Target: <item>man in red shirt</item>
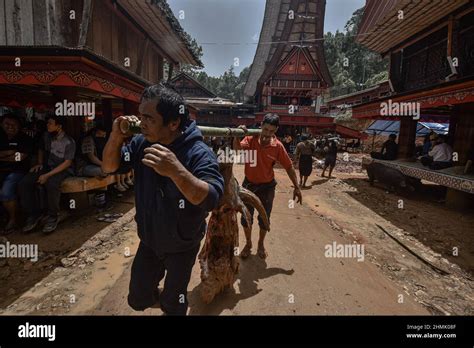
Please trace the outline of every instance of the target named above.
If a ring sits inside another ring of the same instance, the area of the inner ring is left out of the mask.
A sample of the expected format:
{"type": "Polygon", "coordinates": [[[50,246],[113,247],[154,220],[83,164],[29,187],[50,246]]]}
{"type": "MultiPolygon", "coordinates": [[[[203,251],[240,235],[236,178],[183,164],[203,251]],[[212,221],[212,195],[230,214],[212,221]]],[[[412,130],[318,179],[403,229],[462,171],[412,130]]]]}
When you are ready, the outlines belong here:
{"type": "MultiPolygon", "coordinates": [[[[302,204],[302,196],[299,187],[295,170],[284,146],[275,136],[279,126],[279,116],[275,114],[266,114],[261,127],[262,131],[259,136],[247,136],[240,140],[235,138],[233,144],[235,150],[247,150],[256,152],[256,165],[253,163],[245,163],[245,177],[242,186],[248,189],[257,195],[262,203],[270,220],[271,212],[277,183],[274,178],[273,167],[277,161],[284,167],[294,187],[293,200],[297,197],[297,203],[302,204]]],[[[260,218],[259,219],[260,234],[258,245],[258,255],[264,259],[268,256],[264,246],[264,240],[267,233],[260,218]]],[[[252,248],[251,233],[246,233],[246,244],[240,255],[243,259],[249,256],[252,248]]],[[[254,208],[247,206],[253,219],[254,208]]],[[[246,221],[242,216],[242,225],[246,227],[246,221]]],[[[239,126],[239,128],[246,130],[246,126],[239,126]]]]}

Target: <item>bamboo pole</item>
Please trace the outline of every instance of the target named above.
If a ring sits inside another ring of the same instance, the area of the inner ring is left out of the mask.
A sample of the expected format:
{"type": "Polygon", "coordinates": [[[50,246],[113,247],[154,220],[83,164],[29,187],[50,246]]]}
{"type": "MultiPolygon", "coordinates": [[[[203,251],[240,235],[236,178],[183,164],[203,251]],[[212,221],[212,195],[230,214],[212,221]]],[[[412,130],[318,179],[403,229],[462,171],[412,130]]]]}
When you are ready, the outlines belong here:
{"type": "Polygon", "coordinates": [[[254,135],[258,135],[261,133],[261,129],[248,129],[247,132],[239,128],[224,128],[214,127],[198,126],[204,136],[227,137],[242,137],[248,135],[252,136],[254,135]]]}
{"type": "MultiPolygon", "coordinates": [[[[246,132],[242,129],[238,128],[222,127],[223,128],[215,127],[197,126],[200,131],[201,131],[203,136],[228,137],[242,137],[248,135],[258,135],[261,133],[261,129],[248,129],[246,132]]],[[[139,134],[141,131],[140,125],[140,121],[123,120],[120,124],[120,128],[123,133],[139,134]]]]}

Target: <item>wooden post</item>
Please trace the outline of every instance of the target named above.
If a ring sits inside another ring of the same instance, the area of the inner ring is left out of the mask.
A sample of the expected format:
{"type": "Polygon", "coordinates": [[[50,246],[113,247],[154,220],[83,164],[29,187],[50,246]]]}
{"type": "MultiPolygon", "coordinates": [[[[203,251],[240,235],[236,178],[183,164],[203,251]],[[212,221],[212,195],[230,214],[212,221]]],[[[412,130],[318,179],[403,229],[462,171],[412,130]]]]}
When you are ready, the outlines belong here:
{"type": "Polygon", "coordinates": [[[458,154],[458,161],[456,165],[464,165],[466,161],[468,152],[470,149],[474,148],[474,119],[472,116],[474,112],[474,103],[468,103],[464,104],[459,104],[453,108],[453,112],[455,121],[455,125],[453,130],[451,133],[451,123],[450,126],[450,136],[453,132],[454,136],[452,140],[453,147],[453,151],[458,154]]]}
{"type": "Polygon", "coordinates": [[[375,141],[376,132],[374,129],[372,137],[371,150],[372,151],[374,151],[374,147],[375,141]]]}
{"type": "Polygon", "coordinates": [[[399,147],[398,158],[400,159],[405,158],[409,158],[413,157],[415,149],[416,131],[417,125],[417,121],[416,121],[409,117],[401,117],[400,124],[400,130],[398,142],[399,147]]]}
{"type": "Polygon", "coordinates": [[[112,111],[112,105],[111,100],[107,98],[103,98],[101,101],[102,106],[102,110],[103,122],[106,129],[108,133],[110,133],[112,129],[113,118],[112,111]]]}
{"type": "MultiPolygon", "coordinates": [[[[452,138],[453,150],[458,155],[458,161],[453,164],[456,166],[462,166],[466,163],[468,151],[474,148],[474,119],[472,115],[474,112],[474,103],[467,103],[465,104],[459,104],[453,108],[453,113],[450,117],[450,129],[449,133],[452,138]]],[[[446,205],[455,209],[468,209],[474,207],[474,195],[464,192],[448,188],[446,196],[446,205]]]]}
{"type": "Polygon", "coordinates": [[[448,26],[447,45],[447,56],[452,58],[453,48],[453,35],[454,19],[452,15],[451,15],[449,19],[448,26]]]}
{"type": "Polygon", "coordinates": [[[449,120],[448,142],[451,146],[453,146],[455,138],[456,131],[458,123],[458,115],[456,112],[452,112],[454,113],[450,115],[449,120]]]}

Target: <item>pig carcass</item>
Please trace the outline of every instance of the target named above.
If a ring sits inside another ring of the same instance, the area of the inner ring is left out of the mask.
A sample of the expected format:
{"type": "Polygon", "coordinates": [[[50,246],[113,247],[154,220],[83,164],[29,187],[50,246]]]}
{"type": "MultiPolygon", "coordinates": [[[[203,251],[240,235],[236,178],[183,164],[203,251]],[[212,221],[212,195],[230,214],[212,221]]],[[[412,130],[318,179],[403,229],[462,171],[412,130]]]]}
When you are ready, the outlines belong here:
{"type": "Polygon", "coordinates": [[[240,186],[233,175],[231,163],[219,163],[220,171],[224,178],[224,193],[217,208],[213,210],[209,221],[205,241],[202,249],[198,257],[201,268],[201,289],[200,293],[202,301],[207,304],[211,302],[217,294],[232,286],[236,279],[239,268],[239,247],[238,222],[237,213],[241,213],[244,217],[247,223],[247,228],[251,230],[253,221],[251,221],[250,215],[246,205],[255,207],[268,232],[270,230],[269,221],[264,208],[257,196],[248,190],[240,186]]]}

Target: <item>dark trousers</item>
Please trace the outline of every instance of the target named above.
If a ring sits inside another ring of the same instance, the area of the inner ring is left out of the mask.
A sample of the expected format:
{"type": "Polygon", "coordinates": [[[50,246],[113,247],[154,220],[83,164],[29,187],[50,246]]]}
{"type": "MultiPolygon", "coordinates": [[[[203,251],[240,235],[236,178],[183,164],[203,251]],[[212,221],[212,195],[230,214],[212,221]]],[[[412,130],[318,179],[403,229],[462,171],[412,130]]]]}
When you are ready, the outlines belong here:
{"type": "Polygon", "coordinates": [[[71,174],[66,171],[61,172],[49,178],[44,186],[37,183],[39,176],[49,171],[43,170],[38,173],[29,173],[20,181],[19,186],[20,201],[23,211],[29,216],[37,216],[42,214],[42,208],[44,205],[42,201],[44,197],[41,191],[42,187],[44,189],[46,196],[46,204],[47,214],[52,217],[57,217],[60,210],[60,200],[61,194],[60,187],[63,180],[71,174]]]}
{"type": "Polygon", "coordinates": [[[142,311],[154,305],[159,301],[162,311],[168,315],[186,315],[188,306],[187,293],[187,289],[190,279],[193,266],[199,249],[199,245],[195,248],[185,252],[158,255],[150,248],[146,246],[141,241],[132,265],[128,299],[128,303],[135,311],[142,311]],[[165,279],[163,290],[159,296],[157,289],[160,282],[164,277],[165,279]]]}
{"type": "MultiPolygon", "coordinates": [[[[251,183],[245,178],[242,186],[247,189],[254,193],[260,200],[267,214],[269,222],[272,209],[275,193],[276,181],[274,180],[269,183],[259,184],[255,184],[251,183]]],[[[250,206],[246,205],[247,209],[249,210],[251,221],[253,221],[254,208],[250,206]]],[[[258,217],[258,221],[260,229],[266,229],[260,217],[258,217]]],[[[247,225],[246,221],[244,216],[242,216],[241,221],[242,226],[246,227],[247,225]]]]}
{"type": "Polygon", "coordinates": [[[424,156],[420,158],[420,162],[425,166],[428,166],[430,169],[435,170],[445,169],[451,167],[452,165],[452,163],[451,162],[439,161],[433,161],[433,158],[430,156],[424,156]]]}

